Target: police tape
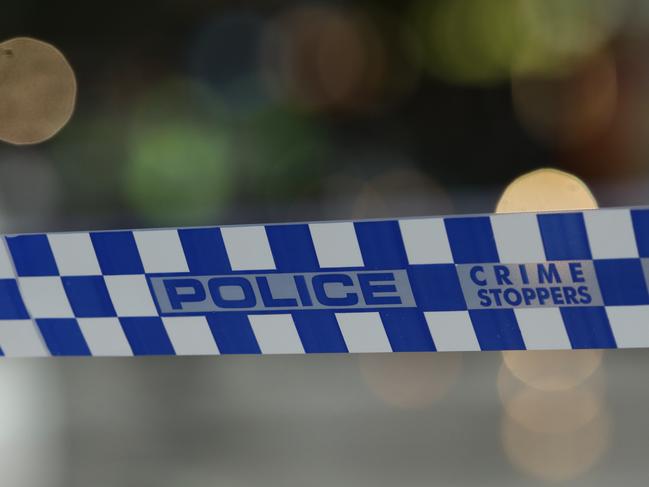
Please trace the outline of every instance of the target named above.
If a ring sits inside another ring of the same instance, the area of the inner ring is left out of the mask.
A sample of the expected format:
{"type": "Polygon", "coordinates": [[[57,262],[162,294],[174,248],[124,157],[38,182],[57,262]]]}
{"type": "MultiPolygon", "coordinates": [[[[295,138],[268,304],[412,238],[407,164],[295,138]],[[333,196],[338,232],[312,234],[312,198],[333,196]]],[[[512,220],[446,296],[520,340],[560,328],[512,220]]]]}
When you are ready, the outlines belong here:
{"type": "Polygon", "coordinates": [[[95,356],[382,352],[611,348],[649,347],[649,208],[582,211],[241,226],[14,235],[4,237],[0,250],[0,354],[7,356],[90,355],[95,356]]]}

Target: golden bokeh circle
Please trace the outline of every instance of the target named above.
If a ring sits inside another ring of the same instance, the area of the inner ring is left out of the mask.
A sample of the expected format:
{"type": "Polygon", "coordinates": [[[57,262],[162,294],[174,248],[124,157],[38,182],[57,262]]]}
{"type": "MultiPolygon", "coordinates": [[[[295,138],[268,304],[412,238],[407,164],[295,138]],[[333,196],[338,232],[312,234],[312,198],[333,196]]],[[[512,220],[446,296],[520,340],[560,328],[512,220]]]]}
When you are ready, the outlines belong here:
{"type": "Polygon", "coordinates": [[[65,126],[71,117],[75,106],[77,87],[75,75],[70,65],[62,53],[50,44],[32,38],[20,37],[0,43],[0,140],[17,145],[36,144],[49,139],[65,126]]]}
{"type": "MultiPolygon", "coordinates": [[[[515,179],[504,191],[496,207],[496,213],[506,213],[532,211],[555,211],[585,209],[594,209],[598,207],[596,199],[585,183],[575,176],[559,170],[547,168],[534,171],[515,179]]],[[[546,390],[561,390],[575,387],[589,377],[601,364],[602,350],[570,351],[503,352],[504,363],[516,377],[533,387],[546,390]]]]}
{"type": "Polygon", "coordinates": [[[577,430],[564,433],[541,433],[528,429],[507,415],[503,416],[501,435],[506,456],[515,467],[527,474],[546,481],[559,482],[575,478],[593,468],[606,451],[611,440],[611,421],[607,412],[603,412],[577,430]]]}
{"type": "Polygon", "coordinates": [[[517,378],[533,388],[546,391],[560,391],[570,389],[577,386],[589,378],[599,367],[602,361],[602,350],[556,350],[554,351],[517,351],[503,352],[503,360],[505,365],[517,378]]]}
{"type": "Polygon", "coordinates": [[[374,394],[387,403],[393,406],[404,409],[421,409],[431,405],[446,396],[450,388],[457,378],[462,368],[462,355],[458,353],[392,353],[390,354],[373,354],[361,355],[359,359],[362,376],[374,394]]]}
{"type": "Polygon", "coordinates": [[[585,183],[575,176],[560,170],[545,168],[528,173],[516,179],[506,188],[496,206],[496,213],[551,211],[557,211],[583,209],[594,209],[598,207],[594,196],[585,183]]]}
{"type": "Polygon", "coordinates": [[[605,380],[603,374],[597,374],[589,381],[576,388],[549,391],[537,389],[528,386],[513,375],[506,366],[502,365],[499,371],[497,382],[498,394],[505,412],[510,418],[529,430],[541,433],[550,433],[557,434],[575,431],[584,426],[598,416],[604,409],[605,380]]]}

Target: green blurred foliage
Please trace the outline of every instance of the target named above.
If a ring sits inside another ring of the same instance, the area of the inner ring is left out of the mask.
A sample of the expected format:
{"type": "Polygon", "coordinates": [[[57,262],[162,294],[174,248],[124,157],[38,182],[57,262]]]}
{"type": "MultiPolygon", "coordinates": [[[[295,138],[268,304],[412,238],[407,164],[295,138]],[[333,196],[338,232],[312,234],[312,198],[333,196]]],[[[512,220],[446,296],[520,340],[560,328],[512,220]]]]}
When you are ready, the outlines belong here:
{"type": "Polygon", "coordinates": [[[227,115],[209,89],[193,81],[185,80],[173,80],[162,84],[139,100],[133,116],[128,143],[128,163],[123,174],[124,189],[127,200],[140,215],[155,224],[170,224],[182,221],[190,224],[204,221],[221,213],[234,191],[233,177],[234,171],[231,153],[230,131],[227,127],[227,115]]]}

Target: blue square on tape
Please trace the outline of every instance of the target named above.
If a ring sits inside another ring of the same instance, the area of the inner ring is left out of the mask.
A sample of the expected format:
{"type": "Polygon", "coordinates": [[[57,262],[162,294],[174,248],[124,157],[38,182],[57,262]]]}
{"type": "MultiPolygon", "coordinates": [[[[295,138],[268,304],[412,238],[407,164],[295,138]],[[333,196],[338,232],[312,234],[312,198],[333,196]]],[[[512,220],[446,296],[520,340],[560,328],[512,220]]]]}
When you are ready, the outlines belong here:
{"type": "Polygon", "coordinates": [[[397,309],[384,310],[380,312],[381,318],[392,349],[395,352],[435,351],[436,349],[423,313],[417,309],[411,308],[397,309]]]}
{"type": "Polygon", "coordinates": [[[470,310],[469,313],[478,341],[482,350],[522,350],[526,349],[513,309],[490,309],[488,310],[470,310]]]}
{"type": "Polygon", "coordinates": [[[91,232],[90,235],[102,273],[108,275],[117,275],[140,274],[144,273],[143,267],[135,241],[132,232],[128,231],[113,231],[109,232],[91,232]]]}
{"type": "Polygon", "coordinates": [[[649,210],[645,209],[640,210],[632,210],[631,213],[632,221],[640,257],[649,257],[649,210]]]}
{"type": "Polygon", "coordinates": [[[560,310],[569,339],[574,349],[600,348],[616,348],[616,343],[604,307],[567,307],[560,310]]]}
{"type": "Polygon", "coordinates": [[[234,312],[207,313],[207,318],[208,324],[221,354],[261,354],[260,349],[246,313],[234,312]]]}
{"type": "Polygon", "coordinates": [[[162,321],[159,317],[131,317],[127,318],[118,318],[121,324],[134,355],[175,355],[175,352],[162,321]]]}
{"type": "Polygon", "coordinates": [[[456,264],[498,262],[499,258],[494,236],[489,217],[460,217],[458,218],[445,218],[444,221],[453,258],[456,264]]]}
{"type": "Polygon", "coordinates": [[[228,259],[220,229],[216,228],[198,228],[196,229],[180,229],[178,232],[190,272],[197,274],[215,274],[232,272],[228,259]]]}
{"type": "Polygon", "coordinates": [[[603,300],[605,305],[636,305],[649,304],[649,295],[646,284],[641,262],[639,259],[611,259],[609,260],[596,260],[594,264],[603,300]]]}
{"type": "Polygon", "coordinates": [[[272,225],[266,226],[266,231],[273,256],[277,269],[284,272],[293,272],[318,271],[319,267],[313,243],[308,225],[304,224],[290,224],[288,225],[272,225]]]}
{"type": "Polygon", "coordinates": [[[14,279],[0,279],[0,320],[24,319],[28,319],[29,316],[22,299],[16,282],[14,279]]]}
{"type": "Polygon", "coordinates": [[[295,325],[297,331],[306,353],[344,353],[348,351],[334,312],[326,310],[293,311],[292,315],[295,325]]]}
{"type": "Polygon", "coordinates": [[[441,311],[466,310],[467,308],[455,265],[451,264],[431,264],[429,265],[419,265],[411,266],[408,270],[408,274],[415,300],[419,308],[423,311],[441,311]]]}
{"type": "Polygon", "coordinates": [[[67,296],[73,311],[76,317],[110,317],[116,315],[110,296],[103,277],[101,276],[65,276],[61,278],[67,296]]]}
{"type": "Polygon", "coordinates": [[[43,234],[27,235],[7,237],[8,244],[17,272],[19,276],[53,276],[58,275],[58,270],[47,236],[43,234]]]}
{"type": "Polygon", "coordinates": [[[400,231],[398,221],[375,221],[373,222],[358,222],[354,224],[359,245],[366,269],[396,269],[405,267],[408,262],[400,231]]]}
{"type": "Polygon", "coordinates": [[[52,355],[71,356],[79,356],[90,355],[90,351],[77,322],[75,319],[37,319],[36,322],[49,350],[52,355]]]}
{"type": "Polygon", "coordinates": [[[547,260],[586,260],[591,259],[591,253],[584,221],[582,213],[564,213],[562,214],[543,214],[537,215],[538,222],[545,250],[547,260]]]}

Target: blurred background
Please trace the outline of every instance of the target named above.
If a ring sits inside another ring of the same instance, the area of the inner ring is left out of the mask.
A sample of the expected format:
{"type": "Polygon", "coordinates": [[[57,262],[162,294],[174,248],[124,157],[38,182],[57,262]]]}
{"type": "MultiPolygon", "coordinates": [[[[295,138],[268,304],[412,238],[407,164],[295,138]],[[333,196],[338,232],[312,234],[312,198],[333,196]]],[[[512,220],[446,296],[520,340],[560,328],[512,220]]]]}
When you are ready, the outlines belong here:
{"type": "MultiPolygon", "coordinates": [[[[0,229],[2,233],[403,216],[492,211],[504,187],[517,175],[548,165],[574,173],[590,185],[601,206],[648,204],[649,196],[649,3],[643,0],[476,0],[313,2],[262,1],[54,2],[25,0],[4,2],[0,16],[0,229]]],[[[649,390],[645,387],[649,356],[645,351],[581,352],[570,353],[373,355],[355,356],[4,360],[0,364],[0,465],[7,484],[31,486],[194,485],[202,486],[403,485],[646,485],[649,390]]]]}

